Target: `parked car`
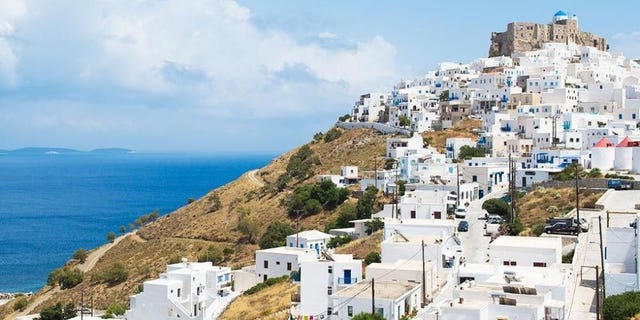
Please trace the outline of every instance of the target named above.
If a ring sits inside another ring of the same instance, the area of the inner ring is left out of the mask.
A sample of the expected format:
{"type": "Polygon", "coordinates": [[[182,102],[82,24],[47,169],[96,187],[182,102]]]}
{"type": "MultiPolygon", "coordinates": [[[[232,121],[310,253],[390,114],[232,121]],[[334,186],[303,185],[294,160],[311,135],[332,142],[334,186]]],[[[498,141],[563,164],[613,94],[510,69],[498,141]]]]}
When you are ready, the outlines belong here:
{"type": "Polygon", "coordinates": [[[467,210],[464,208],[457,208],[454,213],[456,218],[465,218],[467,213],[467,210]]]}
{"type": "Polygon", "coordinates": [[[460,232],[468,232],[469,225],[467,221],[465,220],[463,220],[459,222],[457,229],[460,232]]]}
{"type": "Polygon", "coordinates": [[[549,226],[545,226],[544,231],[545,233],[550,234],[577,234],[579,230],[577,225],[570,224],[566,222],[557,222],[554,224],[549,226]]]}
{"type": "Polygon", "coordinates": [[[562,222],[572,226],[577,226],[579,225],[582,232],[586,232],[589,231],[589,225],[586,219],[582,218],[580,218],[580,222],[576,217],[558,217],[554,218],[551,218],[546,221],[547,225],[550,226],[554,225],[555,223],[562,222]]]}

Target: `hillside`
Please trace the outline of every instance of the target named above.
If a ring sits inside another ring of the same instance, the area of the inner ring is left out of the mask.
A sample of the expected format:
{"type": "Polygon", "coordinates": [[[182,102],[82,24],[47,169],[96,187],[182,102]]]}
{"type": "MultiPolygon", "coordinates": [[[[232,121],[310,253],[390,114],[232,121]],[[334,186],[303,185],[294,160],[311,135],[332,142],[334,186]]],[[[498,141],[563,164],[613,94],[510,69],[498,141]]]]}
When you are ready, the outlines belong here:
{"type": "MultiPolygon", "coordinates": [[[[287,215],[286,203],[295,188],[315,181],[315,174],[338,173],[342,165],[357,165],[361,171],[374,171],[375,157],[384,155],[386,136],[367,129],[345,131],[338,129],[341,135],[328,143],[321,139],[307,144],[312,151],[313,161],[309,174],[300,179],[293,179],[279,192],[276,184],[280,176],[286,172],[289,161],[300,148],[295,149],[282,155],[263,168],[245,174],[234,181],[209,193],[201,198],[139,229],[136,235],[129,235],[104,254],[95,267],[84,275],[84,281],[76,287],[51,294],[52,298],[34,309],[59,301],[79,301],[81,290],[86,297],[93,296],[96,308],[103,309],[113,302],[128,303],[128,297],[138,290],[139,285],[146,280],[155,278],[165,270],[167,263],[186,257],[193,261],[206,252],[211,252],[216,255],[218,264],[237,267],[253,264],[254,256],[253,251],[258,248],[256,241],[271,222],[280,221],[295,226],[296,222],[287,215]],[[128,274],[125,281],[113,285],[100,280],[117,263],[121,264],[128,274]],[[238,224],[240,217],[251,220],[256,226],[250,235],[238,229],[238,224]]],[[[339,208],[331,211],[324,211],[300,220],[300,228],[324,230],[325,226],[336,218],[339,208]]],[[[468,129],[457,128],[434,135],[431,145],[440,148],[444,148],[444,136],[472,135],[468,129]]],[[[4,318],[9,312],[9,306],[2,306],[0,310],[0,316],[4,318]]],[[[46,286],[39,295],[52,288],[46,286]]]]}

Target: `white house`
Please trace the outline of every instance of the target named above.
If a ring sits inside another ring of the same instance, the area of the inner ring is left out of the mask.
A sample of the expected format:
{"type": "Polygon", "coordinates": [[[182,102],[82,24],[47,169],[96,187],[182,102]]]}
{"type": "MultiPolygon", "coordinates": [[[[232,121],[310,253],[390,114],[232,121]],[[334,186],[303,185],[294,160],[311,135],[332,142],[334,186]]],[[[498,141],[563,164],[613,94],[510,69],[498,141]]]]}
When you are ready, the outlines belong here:
{"type": "Polygon", "coordinates": [[[548,267],[555,266],[562,263],[562,239],[558,237],[528,237],[506,236],[500,236],[489,244],[489,250],[490,260],[494,263],[503,265],[516,266],[548,267]]]}
{"type": "Polygon", "coordinates": [[[217,267],[208,262],[198,263],[184,262],[176,264],[168,265],[166,273],[161,274],[159,279],[145,281],[143,285],[143,292],[130,297],[130,309],[126,313],[125,317],[130,320],[193,319],[209,320],[215,318],[216,314],[223,310],[222,298],[231,294],[231,270],[227,267],[217,267]]]}
{"type": "Polygon", "coordinates": [[[306,230],[286,237],[286,246],[290,248],[305,248],[314,250],[318,255],[327,248],[327,244],[332,237],[334,236],[317,230],[306,230]]]}
{"type": "Polygon", "coordinates": [[[639,269],[636,259],[638,255],[638,251],[640,239],[637,235],[637,229],[626,227],[611,227],[606,229],[605,265],[604,272],[605,270],[606,296],[621,294],[628,291],[639,291],[638,281],[639,269]]]}
{"type": "Polygon", "coordinates": [[[427,154],[428,150],[429,149],[423,148],[423,140],[421,135],[415,133],[412,137],[408,138],[389,138],[386,143],[387,145],[386,149],[388,158],[398,158],[398,157],[412,154],[416,154],[420,155],[427,154]]]}
{"type": "Polygon", "coordinates": [[[408,315],[419,308],[422,302],[421,295],[421,285],[418,283],[403,281],[394,282],[382,281],[374,281],[373,287],[370,280],[362,281],[354,285],[345,288],[337,292],[332,296],[333,304],[337,308],[328,310],[324,315],[331,314],[331,319],[347,320],[357,314],[372,311],[372,292],[375,297],[374,303],[374,307],[377,313],[390,320],[398,320],[403,316],[408,315]]]}
{"type": "Polygon", "coordinates": [[[303,261],[316,261],[318,255],[315,249],[305,248],[281,247],[276,248],[264,249],[255,251],[256,259],[256,274],[258,281],[265,281],[269,278],[279,277],[286,275],[290,275],[292,271],[299,271],[299,264],[303,261]]]}
{"type": "Polygon", "coordinates": [[[423,277],[423,263],[419,260],[398,260],[394,262],[380,263],[373,263],[367,266],[365,274],[369,278],[373,278],[379,281],[393,281],[397,282],[406,281],[424,284],[426,300],[428,302],[432,300],[438,288],[437,267],[435,261],[425,261],[424,266],[424,276],[425,284],[422,283],[423,277]]]}
{"type": "Polygon", "coordinates": [[[381,263],[394,263],[400,260],[413,260],[422,261],[422,245],[424,245],[424,257],[425,261],[434,263],[437,271],[442,275],[448,273],[454,266],[456,262],[463,255],[461,242],[456,236],[452,236],[445,238],[430,236],[405,236],[397,231],[393,236],[385,239],[381,244],[381,263]]]}
{"type": "Polygon", "coordinates": [[[362,260],[354,260],[351,254],[327,254],[323,258],[317,261],[305,261],[301,263],[300,272],[300,303],[298,307],[298,317],[301,318],[316,316],[324,313],[333,306],[333,302],[331,298],[334,293],[346,287],[353,285],[362,280],[362,260]]]}
{"type": "Polygon", "coordinates": [[[457,158],[460,150],[463,146],[476,147],[476,141],[469,138],[456,137],[454,138],[447,138],[445,143],[446,153],[445,153],[447,158],[457,158]]]}

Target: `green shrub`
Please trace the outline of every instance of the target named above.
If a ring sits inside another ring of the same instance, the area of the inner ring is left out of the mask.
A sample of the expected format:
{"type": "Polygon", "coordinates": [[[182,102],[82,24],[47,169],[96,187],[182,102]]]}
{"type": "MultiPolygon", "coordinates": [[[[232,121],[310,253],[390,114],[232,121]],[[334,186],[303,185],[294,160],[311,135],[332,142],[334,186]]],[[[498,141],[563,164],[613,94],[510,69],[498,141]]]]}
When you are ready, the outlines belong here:
{"type": "Polygon", "coordinates": [[[366,231],[368,235],[369,235],[375,232],[384,228],[384,221],[379,218],[375,218],[371,220],[366,222],[365,221],[366,231]]]}
{"type": "Polygon", "coordinates": [[[348,243],[352,241],[352,240],[351,236],[347,235],[342,235],[344,236],[339,236],[331,238],[327,245],[328,248],[335,248],[343,245],[348,243]]]}
{"type": "Polygon", "coordinates": [[[603,308],[604,320],[609,320],[628,319],[640,313],[640,291],[629,291],[618,295],[613,295],[605,298],[603,308]]]}
{"type": "Polygon", "coordinates": [[[273,278],[269,278],[265,281],[254,286],[250,288],[244,292],[244,295],[251,295],[276,284],[284,282],[289,281],[289,276],[285,275],[285,276],[273,278]]]}
{"type": "Polygon", "coordinates": [[[213,212],[214,212],[222,208],[222,204],[218,194],[216,192],[208,197],[209,205],[208,213],[213,212]]]}
{"type": "Polygon", "coordinates": [[[96,273],[92,275],[92,281],[97,282],[104,282],[110,285],[115,285],[122,282],[126,281],[129,275],[129,274],[125,267],[120,263],[115,263],[106,270],[100,273],[96,273]]]}
{"type": "Polygon", "coordinates": [[[570,252],[562,256],[562,263],[567,263],[571,264],[572,262],[575,251],[573,250],[570,251],[570,252]]]}
{"type": "Polygon", "coordinates": [[[324,142],[327,143],[333,141],[337,139],[342,135],[342,131],[340,129],[336,128],[331,128],[333,129],[328,130],[324,136],[324,142]]]}
{"type": "Polygon", "coordinates": [[[305,179],[312,174],[311,168],[316,162],[313,156],[313,152],[308,145],[304,145],[300,147],[296,153],[290,157],[286,170],[286,174],[290,177],[300,179],[300,180],[305,179]]]}
{"type": "Polygon", "coordinates": [[[502,217],[509,217],[511,208],[508,203],[503,200],[504,199],[496,198],[492,199],[485,200],[481,208],[485,210],[490,214],[496,214],[502,217]]]}
{"type": "Polygon", "coordinates": [[[77,311],[73,303],[69,303],[65,305],[59,302],[54,305],[47,306],[42,309],[39,314],[39,320],[63,320],[70,319],[76,316],[77,311]]]}
{"type": "Polygon", "coordinates": [[[262,236],[259,241],[259,245],[261,249],[265,249],[283,246],[286,246],[286,238],[287,236],[295,233],[295,229],[288,224],[280,221],[270,223],[262,236]]]}
{"type": "Polygon", "coordinates": [[[107,234],[106,238],[109,242],[113,243],[117,236],[115,232],[111,231],[107,234]]]}
{"type": "Polygon", "coordinates": [[[346,114],[344,115],[339,117],[338,120],[338,121],[343,122],[347,121],[351,119],[351,115],[350,114],[346,114]]]}
{"type": "Polygon", "coordinates": [[[559,210],[557,206],[552,205],[548,207],[547,206],[546,212],[552,214],[559,212],[559,210]]]}
{"type": "Polygon", "coordinates": [[[532,233],[536,236],[540,236],[543,232],[544,234],[544,229],[545,225],[540,223],[539,223],[532,226],[532,233]]]}
{"type": "Polygon", "coordinates": [[[72,288],[82,282],[84,276],[83,272],[76,268],[62,267],[51,272],[48,277],[47,284],[52,286],[59,285],[63,290],[72,288]]]}
{"type": "Polygon", "coordinates": [[[291,217],[297,218],[299,215],[304,216],[309,216],[319,213],[322,209],[333,210],[345,201],[349,195],[349,191],[345,188],[337,188],[333,182],[329,181],[322,181],[321,183],[302,186],[295,189],[288,203],[288,212],[291,217]]]}
{"type": "Polygon", "coordinates": [[[376,252],[369,252],[365,257],[364,261],[366,265],[368,265],[372,263],[377,263],[381,262],[381,258],[380,253],[376,252]]]}
{"type": "Polygon", "coordinates": [[[370,218],[373,212],[373,208],[376,202],[376,197],[379,190],[373,186],[369,186],[365,191],[363,195],[358,199],[356,206],[356,215],[357,219],[366,219],[370,218]]]}
{"type": "Polygon", "coordinates": [[[88,257],[88,253],[85,249],[81,248],[78,248],[73,254],[73,258],[80,261],[80,263],[84,263],[85,262],[87,257],[88,257]]]}
{"type": "Polygon", "coordinates": [[[126,311],[126,307],[121,304],[117,303],[114,303],[110,304],[105,312],[105,314],[100,318],[106,319],[110,318],[114,318],[116,316],[123,315],[126,311]]]}
{"type": "Polygon", "coordinates": [[[225,247],[223,250],[223,254],[225,257],[230,255],[234,253],[234,250],[233,249],[229,247],[225,247]]]}
{"type": "Polygon", "coordinates": [[[223,253],[216,247],[212,245],[210,245],[207,249],[198,256],[198,262],[212,262],[213,265],[216,265],[223,261],[223,253]]]}
{"type": "Polygon", "coordinates": [[[363,312],[363,313],[356,314],[355,316],[350,319],[352,320],[385,320],[385,318],[377,313],[375,314],[363,312]]]}
{"type": "Polygon", "coordinates": [[[484,157],[485,155],[485,149],[475,147],[467,146],[466,145],[461,147],[459,152],[458,155],[458,159],[461,160],[468,160],[472,158],[473,157],[484,157]]]}
{"type": "Polygon", "coordinates": [[[14,311],[23,311],[26,307],[28,304],[29,300],[26,296],[22,296],[17,298],[16,298],[15,302],[14,302],[12,307],[14,311]]]}

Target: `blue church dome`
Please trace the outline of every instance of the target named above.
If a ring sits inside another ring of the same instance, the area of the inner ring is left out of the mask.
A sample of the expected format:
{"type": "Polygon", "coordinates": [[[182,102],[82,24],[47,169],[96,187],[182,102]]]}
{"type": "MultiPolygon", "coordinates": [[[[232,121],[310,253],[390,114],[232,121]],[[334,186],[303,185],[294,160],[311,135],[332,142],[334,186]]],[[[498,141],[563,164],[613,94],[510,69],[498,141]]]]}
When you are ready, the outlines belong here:
{"type": "Polygon", "coordinates": [[[556,12],[554,16],[555,17],[568,16],[567,13],[561,10],[560,10],[556,12]]]}

